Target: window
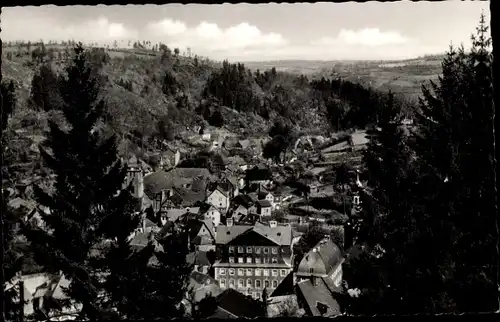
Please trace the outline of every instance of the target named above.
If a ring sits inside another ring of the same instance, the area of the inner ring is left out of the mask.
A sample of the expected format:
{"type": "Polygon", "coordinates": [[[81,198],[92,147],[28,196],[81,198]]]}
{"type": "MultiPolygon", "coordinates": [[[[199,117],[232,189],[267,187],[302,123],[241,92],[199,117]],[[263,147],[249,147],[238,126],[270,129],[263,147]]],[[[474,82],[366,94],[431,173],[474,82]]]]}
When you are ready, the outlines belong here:
{"type": "Polygon", "coordinates": [[[255,262],[256,264],[260,264],[260,258],[255,258],[255,262]]]}
{"type": "Polygon", "coordinates": [[[278,281],[277,280],[273,280],[272,282],[272,286],[273,288],[277,288],[278,286],[278,281]]]}
{"type": "Polygon", "coordinates": [[[219,271],[219,275],[225,275],[226,273],[226,272],[225,268],[220,268],[219,271]]]}
{"type": "Polygon", "coordinates": [[[286,276],[286,270],[285,269],[281,269],[281,272],[280,273],[282,277],[286,276]]]}
{"type": "Polygon", "coordinates": [[[235,274],[235,269],[231,269],[233,268],[229,269],[229,275],[234,276],[235,274]]]}
{"type": "Polygon", "coordinates": [[[269,276],[269,269],[264,269],[263,271],[264,275],[263,273],[264,276],[269,276]]]}
{"type": "Polygon", "coordinates": [[[273,247],[272,250],[272,254],[277,254],[277,250],[279,250],[275,247],[273,247]]]}
{"type": "Polygon", "coordinates": [[[251,257],[247,257],[247,261],[246,262],[250,264],[251,262],[252,264],[252,258],[251,257]]]}
{"type": "Polygon", "coordinates": [[[243,247],[239,246],[241,247],[238,247],[238,253],[243,253],[243,247]]]}
{"type": "Polygon", "coordinates": [[[238,263],[244,263],[244,261],[243,257],[238,257],[238,263]]]}
{"type": "Polygon", "coordinates": [[[243,276],[244,274],[244,269],[240,268],[238,270],[238,276],[243,276]]]}
{"type": "Polygon", "coordinates": [[[255,276],[261,276],[261,269],[257,269],[259,268],[255,269],[255,276]]]}
{"type": "Polygon", "coordinates": [[[230,288],[234,288],[235,286],[235,280],[234,279],[230,279],[229,282],[229,286],[230,288]]]}
{"type": "Polygon", "coordinates": [[[270,260],[270,259],[266,257],[263,259],[263,263],[268,264],[269,264],[270,260]]]}
{"type": "Polygon", "coordinates": [[[261,251],[260,247],[255,247],[255,252],[256,254],[260,254],[261,252],[261,251]]]}
{"type": "Polygon", "coordinates": [[[247,288],[252,288],[253,286],[252,280],[251,279],[247,279],[247,286],[246,284],[247,288]]]}
{"type": "Polygon", "coordinates": [[[220,283],[221,288],[225,288],[226,286],[226,280],[224,279],[220,279],[219,283],[220,283]]]}
{"type": "Polygon", "coordinates": [[[252,269],[247,268],[246,271],[246,275],[248,276],[252,276],[252,269]]]}
{"type": "Polygon", "coordinates": [[[278,277],[278,270],[277,269],[273,269],[272,272],[272,276],[276,277],[277,275],[278,277]]]}
{"type": "Polygon", "coordinates": [[[261,280],[255,280],[255,288],[261,288],[261,280]]]}
{"type": "Polygon", "coordinates": [[[246,250],[247,253],[252,253],[252,247],[247,247],[246,250]]]}
{"type": "Polygon", "coordinates": [[[229,257],[229,263],[234,263],[234,257],[229,257]]]}
{"type": "Polygon", "coordinates": [[[269,253],[269,249],[266,247],[264,247],[263,252],[264,254],[268,254],[269,253]]]}
{"type": "Polygon", "coordinates": [[[234,253],[234,247],[230,246],[232,247],[229,247],[229,253],[234,253]]]}
{"type": "Polygon", "coordinates": [[[314,273],[314,269],[312,268],[309,269],[310,274],[313,274],[314,273]]]}
{"type": "Polygon", "coordinates": [[[244,280],[243,279],[239,279],[238,282],[238,288],[244,288],[244,280]]]}
{"type": "Polygon", "coordinates": [[[275,257],[272,258],[272,263],[274,264],[278,262],[277,258],[275,257]]]}
{"type": "Polygon", "coordinates": [[[270,282],[267,280],[264,281],[264,286],[267,288],[271,287],[270,286],[270,282]]]}

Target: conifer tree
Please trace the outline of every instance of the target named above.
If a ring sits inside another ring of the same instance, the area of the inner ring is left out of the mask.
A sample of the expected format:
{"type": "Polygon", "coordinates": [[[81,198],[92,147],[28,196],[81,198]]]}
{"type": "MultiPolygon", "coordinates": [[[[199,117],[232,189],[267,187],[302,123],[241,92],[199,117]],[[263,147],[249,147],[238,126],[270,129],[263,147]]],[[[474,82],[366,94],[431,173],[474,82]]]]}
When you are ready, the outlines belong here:
{"type": "Polygon", "coordinates": [[[416,146],[423,174],[427,188],[427,199],[426,212],[431,220],[427,221],[437,224],[434,229],[439,229],[448,237],[442,239],[435,252],[450,251],[449,260],[454,268],[448,268],[447,295],[453,303],[457,311],[489,311],[496,307],[496,281],[494,265],[495,243],[495,220],[493,174],[493,118],[490,40],[487,35],[487,25],[482,14],[476,34],[472,38],[472,51],[466,54],[462,47],[456,52],[452,50],[443,64],[443,76],[431,92],[424,89],[424,98],[417,124],[420,130],[416,146]],[[480,299],[472,294],[483,294],[480,299]]]}
{"type": "MultiPolygon", "coordinates": [[[[12,280],[21,269],[21,262],[22,256],[15,248],[14,242],[15,232],[14,230],[16,218],[14,210],[8,207],[8,202],[4,192],[3,180],[1,180],[2,185],[1,189],[0,208],[1,216],[0,221],[2,233],[0,244],[0,250],[1,254],[0,261],[2,265],[0,273],[0,283],[2,288],[0,295],[1,307],[4,320],[6,319],[10,321],[17,320],[18,316],[18,307],[16,304],[16,298],[18,297],[17,286],[13,287],[8,290],[5,290],[6,283],[12,280]]],[[[1,111],[0,116],[0,170],[2,174],[0,178],[2,178],[6,170],[3,157],[4,149],[7,145],[4,135],[4,133],[7,128],[9,116],[13,113],[16,102],[14,82],[10,81],[9,83],[2,82],[0,86],[1,111]]]]}
{"type": "Polygon", "coordinates": [[[35,197],[38,203],[50,208],[50,214],[41,213],[47,229],[24,227],[24,232],[34,249],[36,259],[50,273],[62,272],[71,283],[66,292],[69,297],[82,305],[81,315],[93,319],[100,317],[103,309],[99,303],[99,295],[103,294],[100,284],[107,267],[100,260],[102,253],[92,251],[106,239],[118,239],[130,234],[131,230],[137,226],[138,222],[131,212],[131,200],[128,190],[121,190],[127,172],[118,160],[115,137],[101,138],[95,130],[96,122],[103,113],[105,106],[104,101],[98,99],[100,86],[86,59],[85,52],[81,43],[74,48],[75,54],[72,63],[67,66],[64,76],[60,78],[59,89],[63,102],[61,109],[69,126],[67,131],[61,128],[53,121],[49,121],[50,130],[48,136],[50,151],[44,150],[41,146],[41,152],[46,165],[56,176],[53,192],[44,191],[39,187],[34,187],[35,197]]]}

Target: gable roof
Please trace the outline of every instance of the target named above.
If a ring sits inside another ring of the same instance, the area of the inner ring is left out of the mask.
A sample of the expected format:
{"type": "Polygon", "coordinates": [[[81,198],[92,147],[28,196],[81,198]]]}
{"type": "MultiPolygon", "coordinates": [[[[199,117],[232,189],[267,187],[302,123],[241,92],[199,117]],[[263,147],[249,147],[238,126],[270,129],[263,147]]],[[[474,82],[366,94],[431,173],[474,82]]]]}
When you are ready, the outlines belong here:
{"type": "Polygon", "coordinates": [[[192,213],[198,213],[199,209],[200,208],[194,207],[188,207],[186,208],[176,208],[168,209],[166,212],[165,216],[170,220],[173,222],[177,221],[179,218],[180,217],[188,212],[188,210],[192,213]]]}
{"type": "Polygon", "coordinates": [[[170,189],[174,187],[179,187],[187,183],[193,183],[196,178],[207,179],[211,177],[210,172],[205,168],[175,168],[169,171],[161,170],[157,171],[146,176],[144,176],[144,184],[145,192],[151,199],[156,194],[166,189],[170,189]]]}
{"type": "MultiPolygon", "coordinates": [[[[207,252],[203,251],[196,251],[189,253],[186,257],[186,261],[188,264],[206,266],[210,266],[210,261],[209,261],[207,256],[207,252]]],[[[199,284],[203,284],[205,282],[201,283],[199,284]]]]}
{"type": "Polygon", "coordinates": [[[244,149],[248,148],[250,144],[250,140],[246,139],[242,140],[239,140],[238,142],[240,146],[244,149]]]}
{"type": "Polygon", "coordinates": [[[342,262],[342,257],[339,247],[329,238],[321,241],[302,258],[297,271],[297,276],[323,276],[328,274],[342,262]],[[310,268],[314,268],[314,273],[310,273],[310,268]]]}
{"type": "Polygon", "coordinates": [[[183,204],[194,205],[198,202],[203,202],[205,199],[205,192],[202,190],[196,190],[177,187],[173,189],[175,191],[174,195],[176,195],[179,197],[183,204]]]}
{"type": "Polygon", "coordinates": [[[232,201],[235,205],[242,205],[248,209],[254,202],[252,198],[249,195],[245,194],[239,194],[233,198],[232,201]]]}
{"type": "Polygon", "coordinates": [[[216,298],[218,303],[220,307],[229,312],[239,317],[246,317],[250,318],[257,317],[261,317],[265,315],[264,309],[260,302],[233,289],[230,288],[225,290],[220,294],[216,298]]]}
{"type": "Polygon", "coordinates": [[[258,205],[261,207],[272,207],[272,204],[266,199],[259,199],[261,200],[257,200],[256,203],[258,205]]]}
{"type": "Polygon", "coordinates": [[[318,285],[313,285],[311,280],[305,280],[298,283],[296,287],[298,292],[304,299],[307,305],[308,311],[314,316],[322,316],[329,317],[341,314],[340,313],[340,308],[338,303],[335,299],[332,291],[325,282],[323,278],[318,280],[318,285]],[[321,314],[320,310],[318,308],[318,304],[322,304],[326,306],[327,310],[325,314],[321,314]]]}
{"type": "Polygon", "coordinates": [[[283,296],[295,294],[294,283],[294,274],[292,270],[281,282],[275,290],[271,293],[270,297],[283,296]]]}
{"type": "Polygon", "coordinates": [[[242,225],[225,226],[221,225],[217,226],[216,244],[226,244],[231,241],[245,233],[251,231],[253,231],[279,245],[291,245],[291,226],[286,226],[278,225],[277,227],[271,228],[270,226],[262,224],[258,222],[254,226],[242,225]]]}

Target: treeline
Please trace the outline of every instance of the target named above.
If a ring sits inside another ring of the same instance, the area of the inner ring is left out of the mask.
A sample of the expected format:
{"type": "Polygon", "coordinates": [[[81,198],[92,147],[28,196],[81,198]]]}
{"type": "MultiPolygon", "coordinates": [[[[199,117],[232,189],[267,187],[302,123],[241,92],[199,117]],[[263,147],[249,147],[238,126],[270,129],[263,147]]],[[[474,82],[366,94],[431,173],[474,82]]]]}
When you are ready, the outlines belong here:
{"type": "Polygon", "coordinates": [[[419,106],[415,107],[415,124],[409,128],[401,124],[401,107],[390,97],[379,115],[379,125],[364,157],[369,188],[362,191],[363,211],[363,222],[355,245],[349,244],[361,252],[349,256],[344,267],[346,288],[358,293],[357,297],[346,296],[343,306],[346,312],[354,314],[392,314],[486,312],[498,310],[498,227],[498,215],[495,207],[494,158],[492,74],[492,57],[485,19],[483,15],[473,40],[470,53],[461,48],[450,48],[442,63],[442,75],[437,82],[423,88],[419,106]]]}

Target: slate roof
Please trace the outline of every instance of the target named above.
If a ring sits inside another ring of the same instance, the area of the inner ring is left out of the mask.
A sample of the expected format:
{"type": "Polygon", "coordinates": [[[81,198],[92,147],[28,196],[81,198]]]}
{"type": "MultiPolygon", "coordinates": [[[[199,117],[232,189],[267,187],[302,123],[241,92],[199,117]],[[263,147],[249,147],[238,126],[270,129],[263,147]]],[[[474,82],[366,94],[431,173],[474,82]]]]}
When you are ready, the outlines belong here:
{"type": "Polygon", "coordinates": [[[292,271],[286,276],[278,286],[271,294],[270,297],[283,296],[295,294],[294,283],[294,272],[292,271]]]}
{"type": "Polygon", "coordinates": [[[246,317],[250,318],[257,317],[261,317],[265,315],[265,312],[260,302],[233,289],[229,289],[224,290],[221,294],[219,294],[216,299],[220,307],[229,312],[239,317],[246,317]]]}
{"type": "Polygon", "coordinates": [[[329,237],[327,240],[321,241],[302,258],[297,271],[297,276],[322,276],[326,275],[334,269],[341,263],[342,259],[341,251],[338,247],[329,237]],[[314,268],[314,273],[310,274],[310,268],[314,268]]]}
{"type": "Polygon", "coordinates": [[[206,196],[204,191],[200,190],[196,191],[196,190],[177,187],[175,188],[174,189],[174,196],[180,200],[180,204],[183,205],[189,206],[194,205],[198,202],[202,202],[205,200],[206,196]]]}
{"type": "MultiPolygon", "coordinates": [[[[173,222],[177,221],[179,218],[180,217],[188,212],[188,208],[187,207],[185,208],[178,208],[168,209],[166,213],[166,217],[173,222]]],[[[189,210],[190,213],[197,213],[199,212],[199,208],[197,207],[190,207],[189,210]]]]}
{"type": "Polygon", "coordinates": [[[239,195],[234,197],[232,201],[235,205],[242,205],[247,208],[249,208],[254,202],[252,198],[249,195],[245,194],[239,194],[239,195]]]}
{"type": "Polygon", "coordinates": [[[226,244],[235,238],[248,231],[252,230],[258,233],[274,242],[279,245],[291,245],[291,226],[286,226],[278,225],[277,227],[271,228],[270,226],[262,224],[258,222],[254,226],[240,225],[226,226],[220,225],[217,227],[216,244],[226,244]]]}
{"type": "Polygon", "coordinates": [[[187,183],[192,183],[197,178],[207,179],[211,177],[209,170],[205,168],[175,168],[169,171],[161,170],[157,171],[148,175],[144,176],[144,185],[145,193],[151,198],[153,198],[155,194],[159,193],[163,190],[181,186],[187,183]]]}
{"type": "Polygon", "coordinates": [[[238,142],[240,146],[244,149],[247,149],[250,145],[250,140],[246,139],[244,140],[239,140],[238,142]]]}
{"type": "Polygon", "coordinates": [[[269,201],[265,199],[260,199],[262,200],[257,200],[256,203],[258,205],[261,207],[272,207],[272,205],[269,201]]]}
{"type": "Polygon", "coordinates": [[[207,252],[203,251],[195,251],[197,252],[192,252],[188,254],[186,258],[186,262],[189,264],[204,266],[209,266],[211,265],[209,259],[208,261],[207,252]]]}
{"type": "Polygon", "coordinates": [[[329,317],[341,314],[340,313],[340,308],[338,303],[334,297],[334,290],[330,289],[329,285],[324,281],[327,279],[319,279],[318,285],[313,285],[312,280],[307,280],[297,283],[297,292],[302,296],[305,301],[307,305],[307,310],[314,316],[322,316],[329,317]],[[319,302],[327,306],[327,311],[325,314],[321,314],[320,309],[319,311],[318,307],[319,302]]]}

